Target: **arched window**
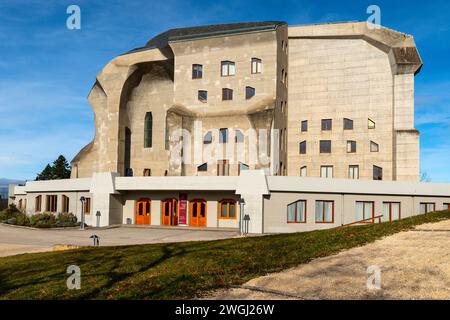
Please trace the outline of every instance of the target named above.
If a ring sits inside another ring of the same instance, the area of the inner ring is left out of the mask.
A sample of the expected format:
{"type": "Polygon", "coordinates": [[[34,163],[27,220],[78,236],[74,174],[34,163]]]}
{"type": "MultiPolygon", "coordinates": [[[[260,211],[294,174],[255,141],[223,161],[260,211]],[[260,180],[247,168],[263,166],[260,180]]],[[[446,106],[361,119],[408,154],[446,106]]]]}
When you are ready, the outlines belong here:
{"type": "Polygon", "coordinates": [[[236,211],[236,200],[225,199],[220,201],[219,202],[219,218],[222,219],[236,219],[237,216],[236,211]]]}
{"type": "Polygon", "coordinates": [[[151,112],[147,112],[145,116],[144,136],[144,147],[147,148],[151,148],[152,146],[152,114],[151,112]]]}

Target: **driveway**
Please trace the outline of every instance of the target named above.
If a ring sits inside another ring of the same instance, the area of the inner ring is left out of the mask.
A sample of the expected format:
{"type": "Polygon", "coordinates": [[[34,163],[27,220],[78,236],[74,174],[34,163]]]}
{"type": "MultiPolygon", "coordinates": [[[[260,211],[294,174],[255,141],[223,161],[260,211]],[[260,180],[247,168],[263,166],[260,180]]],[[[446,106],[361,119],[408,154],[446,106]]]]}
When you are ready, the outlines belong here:
{"type": "Polygon", "coordinates": [[[278,273],[271,274],[251,280],[243,286],[227,290],[221,290],[213,293],[207,298],[212,299],[362,299],[450,299],[450,220],[431,224],[421,225],[414,230],[393,235],[364,246],[348,250],[335,255],[314,260],[309,263],[278,273]],[[368,289],[367,282],[369,275],[374,275],[374,269],[367,271],[368,266],[377,266],[380,271],[380,290],[371,281],[368,289]]]}
{"type": "Polygon", "coordinates": [[[0,257],[24,253],[52,251],[56,245],[92,246],[93,240],[89,237],[95,233],[100,239],[100,246],[110,246],[140,244],[176,242],[200,240],[213,240],[230,238],[238,236],[236,231],[210,230],[197,230],[189,228],[184,229],[180,227],[175,229],[156,228],[146,227],[121,227],[106,229],[88,229],[83,231],[75,229],[41,229],[39,230],[9,226],[0,224],[0,257]]]}

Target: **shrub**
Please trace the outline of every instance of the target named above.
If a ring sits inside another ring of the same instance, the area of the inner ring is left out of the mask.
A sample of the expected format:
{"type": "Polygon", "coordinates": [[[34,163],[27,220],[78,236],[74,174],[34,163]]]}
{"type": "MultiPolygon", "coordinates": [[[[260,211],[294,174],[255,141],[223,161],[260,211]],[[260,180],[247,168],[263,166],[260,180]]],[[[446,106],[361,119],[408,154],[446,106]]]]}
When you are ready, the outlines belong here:
{"type": "Polygon", "coordinates": [[[14,204],[11,204],[8,208],[0,212],[0,222],[1,222],[14,218],[19,214],[21,214],[21,213],[14,204]]]}
{"type": "Polygon", "coordinates": [[[60,213],[57,217],[56,222],[57,226],[65,227],[76,226],[77,224],[77,217],[71,213],[60,213]]]}
{"type": "Polygon", "coordinates": [[[55,225],[56,223],[56,218],[54,214],[52,213],[45,212],[43,213],[38,213],[31,216],[30,221],[30,225],[34,227],[43,228],[49,228],[55,225]]]}
{"type": "Polygon", "coordinates": [[[15,224],[18,225],[25,226],[29,226],[30,224],[30,219],[25,213],[19,212],[15,217],[16,221],[15,224]]]}

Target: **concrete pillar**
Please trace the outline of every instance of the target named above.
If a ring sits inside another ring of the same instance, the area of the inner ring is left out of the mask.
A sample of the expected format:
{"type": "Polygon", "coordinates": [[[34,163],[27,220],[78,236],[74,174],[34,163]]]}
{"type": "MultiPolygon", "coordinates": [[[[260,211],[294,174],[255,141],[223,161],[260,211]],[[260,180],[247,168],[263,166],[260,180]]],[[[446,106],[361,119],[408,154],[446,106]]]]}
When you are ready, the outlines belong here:
{"type": "MultiPolygon", "coordinates": [[[[115,203],[118,201],[118,193],[115,189],[115,179],[119,173],[107,172],[102,173],[94,173],[92,177],[90,191],[92,195],[92,207],[93,209],[91,214],[95,216],[98,210],[101,214],[100,221],[100,227],[108,226],[112,224],[121,223],[118,221],[122,221],[122,212],[115,203]]],[[[92,220],[96,223],[96,219],[92,220]]]]}

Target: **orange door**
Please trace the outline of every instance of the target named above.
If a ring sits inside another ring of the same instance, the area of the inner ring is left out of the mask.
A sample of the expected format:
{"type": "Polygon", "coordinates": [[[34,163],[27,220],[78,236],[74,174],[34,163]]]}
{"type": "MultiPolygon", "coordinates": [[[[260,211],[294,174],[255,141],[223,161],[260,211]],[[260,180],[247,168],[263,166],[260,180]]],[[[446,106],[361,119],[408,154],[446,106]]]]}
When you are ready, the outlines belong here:
{"type": "Polygon", "coordinates": [[[178,201],[175,199],[167,199],[162,201],[162,224],[165,225],[178,225],[178,201]]]}
{"type": "Polygon", "coordinates": [[[190,211],[189,224],[192,226],[202,227],[206,227],[206,201],[202,200],[192,200],[190,203],[190,211]]]}
{"type": "Polygon", "coordinates": [[[150,224],[151,214],[151,200],[149,199],[140,199],[137,201],[136,210],[136,224],[150,224]]]}

